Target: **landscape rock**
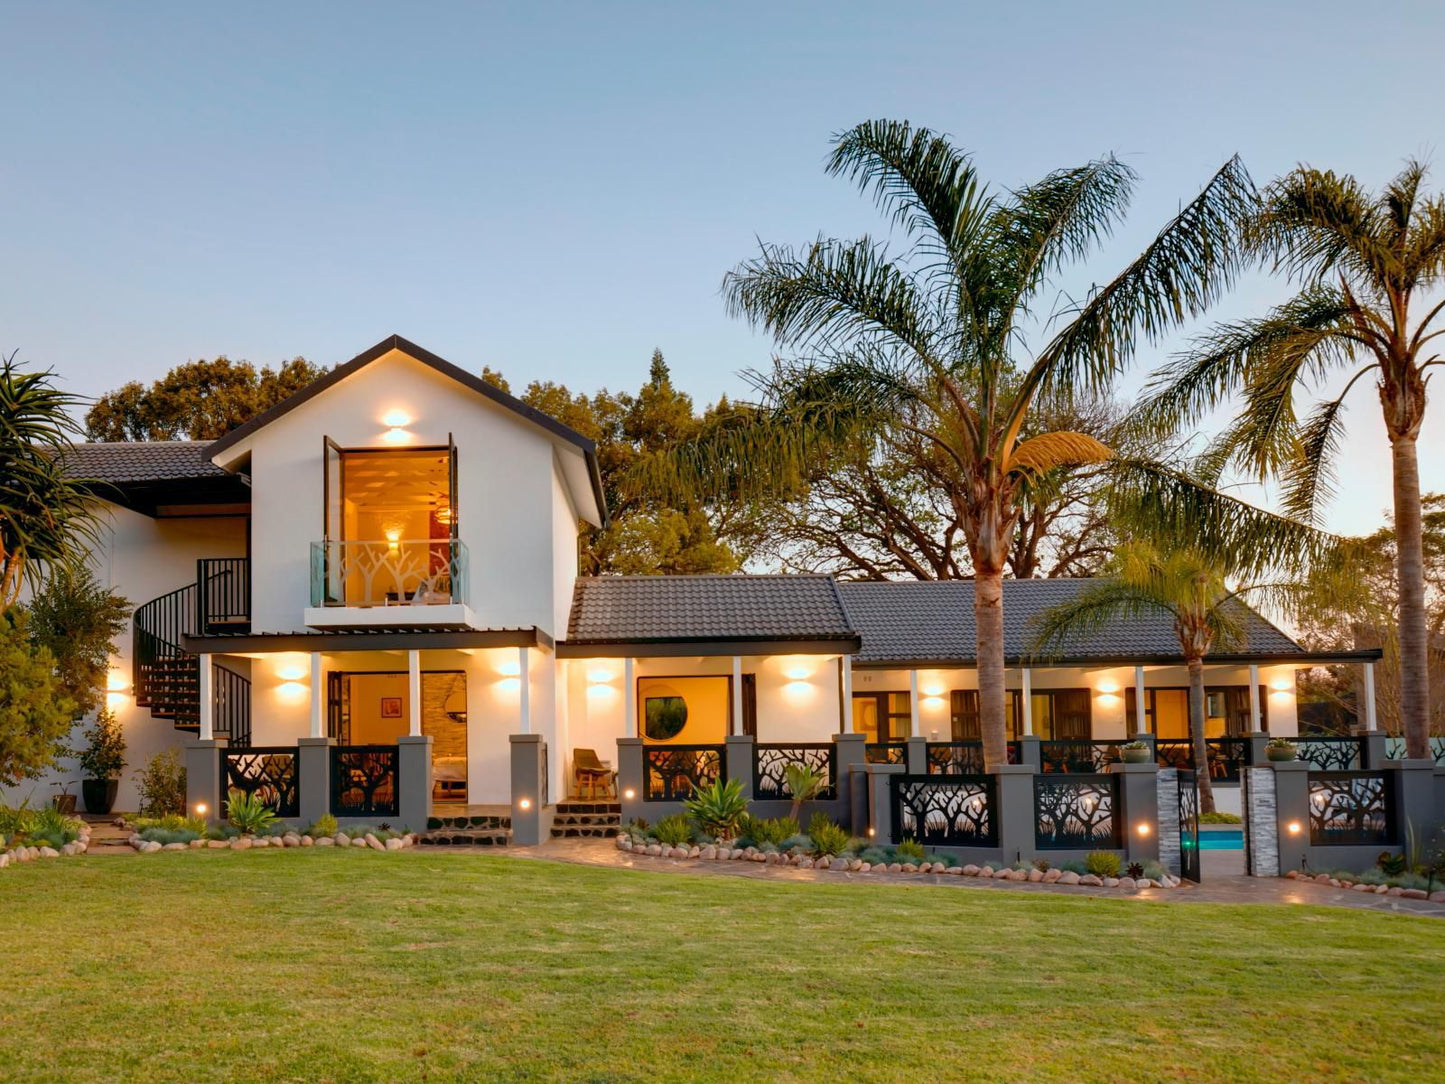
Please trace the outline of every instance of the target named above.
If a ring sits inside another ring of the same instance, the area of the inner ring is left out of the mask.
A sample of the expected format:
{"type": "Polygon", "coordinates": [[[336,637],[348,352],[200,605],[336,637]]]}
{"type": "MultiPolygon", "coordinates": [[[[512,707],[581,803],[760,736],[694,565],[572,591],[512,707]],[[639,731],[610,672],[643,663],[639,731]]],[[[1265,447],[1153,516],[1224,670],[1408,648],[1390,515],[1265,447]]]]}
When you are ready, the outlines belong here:
{"type": "Polygon", "coordinates": [[[304,835],[300,837],[300,845],[303,847],[310,847],[314,845],[315,841],[310,835],[304,835]]]}
{"type": "Polygon", "coordinates": [[[159,853],[162,849],[162,845],[158,842],[152,841],[142,843],[140,850],[143,853],[159,853]]]}
{"type": "Polygon", "coordinates": [[[1380,895],[1385,895],[1389,892],[1389,887],[1385,885],[1379,885],[1374,887],[1375,894],[1380,895]]]}
{"type": "Polygon", "coordinates": [[[828,869],[832,863],[828,855],[822,855],[815,861],[815,868],[824,869],[828,869]]]}
{"type": "Polygon", "coordinates": [[[399,851],[403,849],[404,843],[400,837],[395,837],[385,841],[384,849],[390,851],[399,851]]]}
{"type": "Polygon", "coordinates": [[[3,853],[0,853],[0,869],[7,867],[10,862],[10,855],[7,851],[3,853]]]}
{"type": "Polygon", "coordinates": [[[701,859],[711,861],[716,859],[717,855],[717,847],[710,844],[702,849],[699,856],[701,859]]]}
{"type": "Polygon", "coordinates": [[[1043,881],[1044,875],[1044,871],[1033,869],[1028,874],[1028,880],[1033,883],[1038,883],[1043,881]]]}
{"type": "Polygon", "coordinates": [[[335,845],[343,847],[350,846],[350,838],[342,833],[338,832],[332,837],[335,845]]]}
{"type": "Polygon", "coordinates": [[[1136,890],[1137,884],[1133,877],[1125,876],[1118,879],[1118,887],[1131,891],[1136,890]]]}
{"type": "Polygon", "coordinates": [[[225,840],[209,840],[205,842],[208,849],[224,849],[229,847],[229,841],[225,840]]]}
{"type": "Polygon", "coordinates": [[[1430,902],[1445,903],[1445,890],[1438,890],[1431,893],[1428,898],[1430,902]]]}
{"type": "Polygon", "coordinates": [[[1063,871],[1058,879],[1058,883],[1071,886],[1080,884],[1080,875],[1072,871],[1063,871]]]}
{"type": "Polygon", "coordinates": [[[229,846],[232,851],[241,851],[251,849],[253,841],[248,838],[243,837],[234,840],[230,842],[229,846]]]}
{"type": "Polygon", "coordinates": [[[894,862],[888,864],[887,871],[891,873],[899,873],[903,872],[904,866],[900,863],[894,862]]]}
{"type": "Polygon", "coordinates": [[[365,844],[373,850],[385,850],[385,844],[377,837],[371,833],[367,833],[364,837],[365,844]]]}
{"type": "Polygon", "coordinates": [[[859,864],[858,872],[863,873],[868,873],[873,868],[871,862],[864,861],[859,864]]]}
{"type": "Polygon", "coordinates": [[[978,876],[981,868],[975,864],[970,863],[962,867],[963,875],[968,876],[978,876]]]}
{"type": "Polygon", "coordinates": [[[1398,897],[1402,895],[1404,890],[1400,887],[1396,886],[1390,886],[1387,890],[1386,895],[1394,897],[1398,897]]]}
{"type": "Polygon", "coordinates": [[[1326,873],[1321,873],[1314,876],[1313,880],[1317,883],[1328,884],[1332,878],[1326,873]]]}
{"type": "Polygon", "coordinates": [[[1429,894],[1423,890],[1412,888],[1404,888],[1400,893],[1402,898],[1421,900],[1427,900],[1429,894]]]}
{"type": "Polygon", "coordinates": [[[1102,887],[1103,883],[1101,878],[1093,874],[1085,874],[1078,879],[1081,886],[1098,887],[1102,887]]]}
{"type": "Polygon", "coordinates": [[[661,855],[662,851],[661,845],[655,843],[647,845],[646,852],[649,856],[657,857],[661,855]]]}
{"type": "Polygon", "coordinates": [[[354,848],[368,848],[369,846],[365,837],[358,837],[350,840],[350,845],[354,848]]]}
{"type": "Polygon", "coordinates": [[[1373,892],[1375,886],[1363,883],[1357,883],[1352,886],[1352,890],[1359,892],[1373,892]]]}
{"type": "Polygon", "coordinates": [[[188,845],[190,849],[203,849],[206,845],[206,841],[200,838],[189,841],[188,845]]]}
{"type": "Polygon", "coordinates": [[[1116,877],[1107,877],[1102,880],[1105,888],[1113,888],[1118,887],[1120,883],[1120,879],[1116,877]]]}
{"type": "Polygon", "coordinates": [[[315,844],[316,846],[327,847],[335,847],[335,839],[332,837],[323,836],[316,839],[315,844]]]}
{"type": "Polygon", "coordinates": [[[991,879],[995,876],[994,869],[986,865],[979,868],[977,875],[982,878],[991,879]]]}
{"type": "Polygon", "coordinates": [[[183,851],[189,849],[189,844],[180,842],[173,842],[163,845],[162,849],[166,851],[183,851]]]}
{"type": "Polygon", "coordinates": [[[284,846],[292,848],[301,846],[301,840],[300,836],[294,833],[288,833],[282,837],[284,846]]]}

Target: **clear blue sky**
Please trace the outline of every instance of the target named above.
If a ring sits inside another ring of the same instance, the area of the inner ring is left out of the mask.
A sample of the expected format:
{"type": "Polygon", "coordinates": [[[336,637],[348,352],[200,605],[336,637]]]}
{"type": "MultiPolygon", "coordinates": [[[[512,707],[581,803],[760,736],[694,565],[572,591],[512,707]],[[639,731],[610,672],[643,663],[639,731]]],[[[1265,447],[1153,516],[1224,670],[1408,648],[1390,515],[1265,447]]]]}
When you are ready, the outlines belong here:
{"type": "MultiPolygon", "coordinates": [[[[1088,272],[1105,279],[1235,150],[1261,182],[1303,160],[1382,182],[1407,154],[1433,155],[1445,134],[1440,55],[1445,8],[1437,3],[984,4],[471,4],[46,5],[9,2],[0,11],[5,88],[0,107],[0,349],[56,369],[73,391],[95,395],[129,379],[152,379],[183,360],[224,354],[265,364],[300,354],[331,365],[396,331],[469,368],[498,367],[516,384],[547,377],[583,389],[638,386],[654,345],[665,350],[677,383],[703,402],[743,390],[737,371],[768,362],[769,344],[723,312],[720,277],[762,239],[788,241],[880,230],[870,204],[821,169],[830,133],[872,116],[906,118],[950,132],[995,184],[1006,187],[1113,150],[1144,175],[1129,224],[1088,272]]],[[[1367,530],[1389,501],[1383,435],[1369,389],[1361,389],[1336,526],[1367,530]]],[[[1278,283],[1248,282],[1220,315],[1240,315],[1283,295],[1278,283]]],[[[1445,443],[1435,439],[1443,402],[1425,444],[1425,485],[1445,490],[1445,443]]]]}

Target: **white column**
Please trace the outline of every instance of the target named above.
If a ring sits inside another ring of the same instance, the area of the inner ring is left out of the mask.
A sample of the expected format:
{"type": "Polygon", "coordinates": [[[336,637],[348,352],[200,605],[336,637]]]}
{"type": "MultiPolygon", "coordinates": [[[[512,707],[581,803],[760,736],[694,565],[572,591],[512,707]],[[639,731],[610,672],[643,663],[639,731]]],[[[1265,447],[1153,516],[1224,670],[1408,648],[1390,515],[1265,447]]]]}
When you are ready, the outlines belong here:
{"type": "Polygon", "coordinates": [[[852,680],[851,655],[845,654],[840,656],[839,662],[840,670],[840,733],[849,734],[853,733],[852,724],[853,713],[851,705],[852,699],[852,680]]]}
{"type": "Polygon", "coordinates": [[[743,720],[742,657],[733,655],[732,660],[731,731],[732,736],[740,736],[743,732],[743,720]]]}
{"type": "Polygon", "coordinates": [[[420,736],[422,732],[421,723],[422,710],[419,650],[413,649],[408,651],[408,700],[409,734],[413,736],[420,736]]]}
{"type": "Polygon", "coordinates": [[[634,674],[635,659],[629,656],[624,659],[624,735],[629,738],[637,738],[636,686],[634,674]]]}
{"type": "Polygon", "coordinates": [[[1374,731],[1378,729],[1377,722],[1374,671],[1374,661],[1364,663],[1365,730],[1374,731]]]}
{"type": "Polygon", "coordinates": [[[198,691],[199,705],[198,736],[200,740],[208,741],[214,739],[214,704],[212,684],[212,655],[202,653],[198,658],[198,691]]]}
{"type": "Polygon", "coordinates": [[[1021,671],[1021,711],[1023,736],[1033,736],[1033,728],[1031,694],[1031,670],[1024,667],[1021,671]]]}
{"type": "Polygon", "coordinates": [[[519,716],[520,734],[532,734],[530,707],[530,653],[528,648],[524,646],[519,648],[519,716]]]}
{"type": "Polygon", "coordinates": [[[1146,705],[1145,668],[1141,665],[1136,665],[1134,669],[1136,736],[1148,733],[1148,726],[1146,705]]]}
{"type": "Polygon", "coordinates": [[[325,736],[323,707],[324,701],[322,655],[318,652],[311,652],[310,660],[310,738],[321,738],[325,736]]]}
{"type": "Polygon", "coordinates": [[[920,735],[919,708],[919,693],[918,674],[917,670],[910,670],[910,730],[909,737],[916,737],[920,735]]]}
{"type": "Polygon", "coordinates": [[[1257,664],[1250,664],[1249,669],[1249,692],[1250,726],[1251,732],[1256,733],[1261,732],[1261,715],[1259,695],[1259,668],[1257,664]]]}

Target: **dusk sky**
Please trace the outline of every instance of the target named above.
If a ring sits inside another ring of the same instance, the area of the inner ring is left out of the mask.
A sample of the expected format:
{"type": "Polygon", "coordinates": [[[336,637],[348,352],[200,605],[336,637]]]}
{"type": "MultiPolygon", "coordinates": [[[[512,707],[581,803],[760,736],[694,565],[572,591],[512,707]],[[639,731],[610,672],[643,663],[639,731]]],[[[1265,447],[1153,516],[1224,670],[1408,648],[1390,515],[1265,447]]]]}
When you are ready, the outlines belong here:
{"type": "MultiPolygon", "coordinates": [[[[1128,224],[1066,289],[1075,294],[1112,275],[1237,150],[1260,184],[1301,161],[1355,174],[1373,189],[1411,156],[1438,157],[1444,127],[1439,56],[1445,10],[1439,3],[1254,4],[907,4],[121,5],[7,3],[0,11],[6,89],[0,107],[0,351],[57,371],[70,391],[93,396],[131,379],[152,380],[180,361],[222,354],[268,364],[299,355],[330,366],[395,331],[469,369],[498,368],[517,386],[552,378],[579,390],[638,387],[654,345],[664,349],[677,383],[701,403],[746,390],[739,371],[768,363],[771,344],[725,313],[718,289],[724,272],[765,241],[886,232],[869,201],[822,169],[831,134],[869,117],[906,118],[950,133],[999,189],[1114,151],[1143,175],[1128,224]]],[[[1378,525],[1389,502],[1388,452],[1373,392],[1357,386],[1334,528],[1362,532],[1378,525]]],[[[1435,403],[1421,449],[1424,488],[1445,490],[1445,403],[1435,403]]],[[[1289,286],[1255,276],[1217,311],[1220,318],[1259,312],[1289,286]]],[[[1119,391],[1125,400],[1182,339],[1144,356],[1119,391]]]]}

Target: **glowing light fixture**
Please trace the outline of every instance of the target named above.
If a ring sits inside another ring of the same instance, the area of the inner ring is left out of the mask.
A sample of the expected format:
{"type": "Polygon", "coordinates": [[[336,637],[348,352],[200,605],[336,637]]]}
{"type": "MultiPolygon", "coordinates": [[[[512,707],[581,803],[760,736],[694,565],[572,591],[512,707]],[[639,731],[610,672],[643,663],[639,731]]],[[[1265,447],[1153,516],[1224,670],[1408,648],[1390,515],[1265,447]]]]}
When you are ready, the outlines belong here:
{"type": "Polygon", "coordinates": [[[531,798],[524,797],[519,800],[519,807],[523,810],[527,810],[531,808],[531,798]]]}
{"type": "Polygon", "coordinates": [[[921,706],[930,710],[937,710],[942,708],[945,702],[941,695],[933,694],[922,697],[921,706]]]}
{"type": "Polygon", "coordinates": [[[612,679],[612,675],[609,671],[600,669],[589,672],[588,677],[590,684],[595,685],[607,685],[612,679]]]}
{"type": "Polygon", "coordinates": [[[1286,677],[1277,677],[1271,679],[1269,683],[1269,688],[1274,692],[1289,692],[1293,690],[1294,684],[1290,678],[1286,677]]]}
{"type": "Polygon", "coordinates": [[[392,429],[404,428],[405,426],[409,425],[412,419],[406,411],[398,409],[394,409],[387,412],[382,419],[383,424],[392,429]]]}
{"type": "Polygon", "coordinates": [[[635,798],[635,790],[632,788],[626,788],[623,793],[624,799],[630,801],[635,798]]]}
{"type": "Polygon", "coordinates": [[[1096,689],[1098,693],[1107,695],[1116,694],[1119,690],[1119,686],[1117,682],[1110,680],[1106,680],[1096,684],[1096,689]]]}
{"type": "Polygon", "coordinates": [[[515,677],[520,675],[520,662],[515,659],[507,659],[498,663],[497,668],[497,672],[502,675],[510,677],[515,677]]]}
{"type": "Polygon", "coordinates": [[[197,802],[194,807],[195,813],[198,816],[203,817],[207,815],[209,808],[205,802],[197,802]]]}
{"type": "Polygon", "coordinates": [[[1150,835],[1152,830],[1151,825],[1146,822],[1141,822],[1137,825],[1136,830],[1137,834],[1141,837],[1146,837],[1150,835]]]}
{"type": "Polygon", "coordinates": [[[1300,834],[1301,830],[1300,822],[1296,821],[1292,821],[1287,824],[1287,829],[1290,835],[1296,835],[1300,834]]]}
{"type": "Polygon", "coordinates": [[[811,676],[812,671],[807,666],[800,664],[791,664],[784,671],[784,675],[792,681],[797,682],[804,681],[811,676]]]}
{"type": "Polygon", "coordinates": [[[389,551],[396,552],[399,548],[400,534],[400,530],[394,528],[384,531],[389,551]]]}
{"type": "Polygon", "coordinates": [[[130,684],[124,673],[118,670],[111,670],[107,676],[107,691],[113,693],[124,693],[130,691],[130,684]]]}

